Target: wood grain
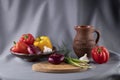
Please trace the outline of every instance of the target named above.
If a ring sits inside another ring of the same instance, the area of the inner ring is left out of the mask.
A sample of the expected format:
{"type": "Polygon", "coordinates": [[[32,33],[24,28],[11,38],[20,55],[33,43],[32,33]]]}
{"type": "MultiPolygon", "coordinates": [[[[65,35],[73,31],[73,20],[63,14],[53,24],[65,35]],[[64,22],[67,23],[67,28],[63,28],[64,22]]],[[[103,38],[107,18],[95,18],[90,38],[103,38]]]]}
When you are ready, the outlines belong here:
{"type": "Polygon", "coordinates": [[[42,72],[51,72],[55,73],[53,72],[58,73],[62,73],[75,72],[83,71],[87,70],[87,68],[83,68],[85,69],[78,67],[76,67],[72,65],[64,63],[58,64],[60,65],[55,65],[50,63],[46,61],[44,62],[37,63],[32,65],[32,69],[33,71],[42,72]]]}

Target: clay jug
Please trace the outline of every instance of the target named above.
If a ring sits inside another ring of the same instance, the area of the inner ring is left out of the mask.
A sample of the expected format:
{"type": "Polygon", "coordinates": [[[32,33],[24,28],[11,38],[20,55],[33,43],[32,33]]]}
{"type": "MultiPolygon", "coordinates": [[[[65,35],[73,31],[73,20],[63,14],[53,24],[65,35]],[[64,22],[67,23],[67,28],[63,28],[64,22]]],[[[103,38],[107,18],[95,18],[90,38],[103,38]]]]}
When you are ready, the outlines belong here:
{"type": "Polygon", "coordinates": [[[79,58],[83,56],[85,54],[87,54],[88,58],[92,57],[91,56],[91,49],[95,46],[96,46],[98,42],[100,37],[100,33],[96,30],[95,30],[93,26],[75,26],[76,33],[73,44],[73,49],[75,53],[79,58]],[[94,37],[94,33],[93,35],[94,32],[98,34],[97,35],[96,40],[94,37]]]}

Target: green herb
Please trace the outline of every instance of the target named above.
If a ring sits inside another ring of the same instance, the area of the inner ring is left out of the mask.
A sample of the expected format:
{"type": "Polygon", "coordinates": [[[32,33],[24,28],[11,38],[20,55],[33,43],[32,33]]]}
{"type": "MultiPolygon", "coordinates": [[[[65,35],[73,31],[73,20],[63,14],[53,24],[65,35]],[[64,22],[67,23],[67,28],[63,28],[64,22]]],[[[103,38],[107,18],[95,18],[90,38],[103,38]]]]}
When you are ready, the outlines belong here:
{"type": "Polygon", "coordinates": [[[66,63],[79,67],[80,67],[79,63],[74,62],[71,58],[67,57],[64,58],[66,59],[64,59],[66,63]]]}
{"type": "Polygon", "coordinates": [[[80,59],[70,57],[70,54],[72,51],[66,47],[68,46],[63,42],[64,43],[60,46],[58,46],[58,52],[63,54],[65,58],[64,57],[64,62],[72,65],[77,67],[84,68],[89,68],[89,65],[86,61],[82,60],[78,60],[80,59]]]}
{"type": "Polygon", "coordinates": [[[64,61],[69,64],[79,67],[83,68],[84,66],[85,68],[89,67],[89,64],[87,62],[74,58],[69,57],[65,57],[64,61]]]}
{"type": "Polygon", "coordinates": [[[86,63],[88,62],[84,60],[80,60],[76,58],[71,58],[74,62],[81,63],[86,63]]]}
{"type": "Polygon", "coordinates": [[[67,46],[63,41],[61,46],[58,45],[58,52],[63,54],[65,57],[69,57],[72,50],[68,49],[67,46]]]}

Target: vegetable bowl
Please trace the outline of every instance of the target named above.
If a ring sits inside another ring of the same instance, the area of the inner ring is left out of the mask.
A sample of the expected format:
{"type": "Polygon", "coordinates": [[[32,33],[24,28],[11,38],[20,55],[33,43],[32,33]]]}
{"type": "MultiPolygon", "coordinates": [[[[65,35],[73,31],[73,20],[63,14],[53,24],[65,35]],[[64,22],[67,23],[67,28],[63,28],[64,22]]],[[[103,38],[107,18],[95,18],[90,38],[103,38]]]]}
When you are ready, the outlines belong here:
{"type": "Polygon", "coordinates": [[[28,33],[26,34],[21,35],[21,36],[18,41],[14,41],[14,44],[10,49],[11,54],[15,55],[15,56],[28,61],[35,61],[41,58],[42,57],[47,57],[57,49],[52,45],[50,38],[47,36],[38,36],[36,39],[32,34],[28,33]]]}
{"type": "Polygon", "coordinates": [[[52,52],[45,53],[41,52],[40,54],[28,54],[15,52],[11,50],[12,48],[10,50],[11,54],[26,61],[31,62],[37,61],[41,59],[42,58],[46,58],[57,50],[56,49],[53,45],[53,49],[52,52]]]}

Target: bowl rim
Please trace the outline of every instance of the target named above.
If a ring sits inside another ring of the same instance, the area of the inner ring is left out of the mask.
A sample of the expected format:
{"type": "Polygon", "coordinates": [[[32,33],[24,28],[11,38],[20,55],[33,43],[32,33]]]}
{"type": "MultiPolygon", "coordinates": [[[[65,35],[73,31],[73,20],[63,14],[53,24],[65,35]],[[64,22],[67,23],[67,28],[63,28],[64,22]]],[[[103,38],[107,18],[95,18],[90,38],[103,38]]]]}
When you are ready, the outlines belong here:
{"type": "MultiPolygon", "coordinates": [[[[51,54],[55,52],[57,50],[53,50],[52,52],[45,53],[41,52],[41,54],[28,54],[30,53],[26,54],[17,52],[12,51],[12,46],[10,49],[10,53],[14,55],[23,56],[46,56],[51,54]]],[[[53,47],[54,47],[54,46],[53,45],[53,47]]]]}

